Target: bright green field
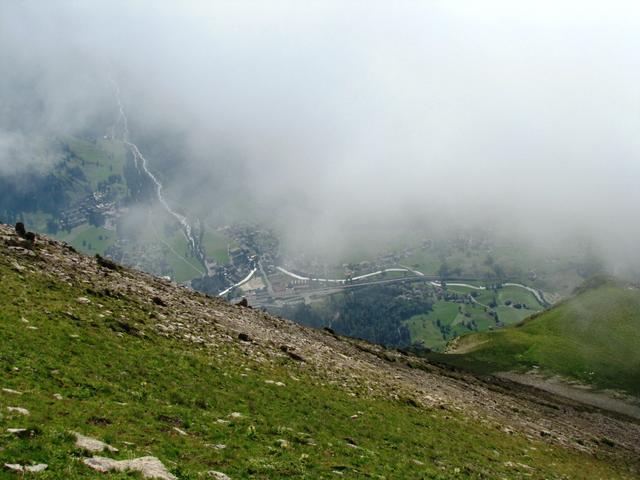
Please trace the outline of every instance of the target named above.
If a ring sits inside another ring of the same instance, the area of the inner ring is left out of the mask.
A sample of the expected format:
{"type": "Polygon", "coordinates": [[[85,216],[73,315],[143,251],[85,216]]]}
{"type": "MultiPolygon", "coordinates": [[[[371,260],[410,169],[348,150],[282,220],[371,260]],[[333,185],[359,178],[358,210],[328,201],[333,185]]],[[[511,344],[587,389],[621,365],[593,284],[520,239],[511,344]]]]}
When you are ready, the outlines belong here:
{"type": "Polygon", "coordinates": [[[228,249],[229,245],[234,246],[235,242],[227,237],[210,228],[206,228],[203,240],[203,245],[207,258],[214,258],[219,263],[223,264],[229,262],[228,249]]]}
{"type": "Polygon", "coordinates": [[[172,268],[174,273],[174,280],[178,282],[183,282],[203,274],[204,268],[195,257],[191,255],[188,249],[188,244],[186,238],[181,230],[177,230],[174,236],[167,241],[169,246],[165,246],[165,257],[172,268]]]}
{"type": "MultiPolygon", "coordinates": [[[[461,335],[469,334],[472,330],[468,326],[472,321],[477,331],[484,331],[496,327],[495,319],[488,314],[484,306],[476,304],[459,304],[449,301],[439,300],[434,303],[433,310],[425,314],[413,316],[404,323],[410,330],[412,342],[421,342],[427,347],[436,351],[442,350],[450,340],[461,335]],[[449,332],[444,332],[436,325],[439,320],[441,325],[449,326],[449,332]]],[[[476,301],[487,306],[495,298],[497,305],[495,309],[498,315],[499,321],[506,325],[512,325],[537,312],[543,308],[531,293],[519,287],[503,287],[496,292],[485,290],[475,290],[467,287],[449,286],[448,291],[464,294],[477,292],[476,301]],[[519,309],[513,308],[513,303],[525,303],[528,308],[519,309]],[[509,299],[512,303],[509,307],[505,304],[509,299]]]]}
{"type": "Polygon", "coordinates": [[[87,224],[83,224],[72,229],[69,233],[61,231],[55,238],[66,242],[73,246],[80,251],[90,254],[98,253],[103,254],[106,249],[115,243],[116,239],[116,232],[99,227],[95,227],[87,224]]]}
{"type": "MultiPolygon", "coordinates": [[[[72,161],[72,165],[77,165],[81,167],[88,180],[89,180],[93,189],[97,189],[98,183],[107,179],[112,174],[122,175],[125,158],[125,151],[123,145],[119,142],[107,140],[101,140],[94,143],[75,137],[67,138],[67,142],[70,148],[79,158],[72,161]]],[[[124,188],[123,183],[120,188],[124,188]]]]}
{"type": "Polygon", "coordinates": [[[556,306],[515,326],[497,331],[473,334],[460,338],[458,348],[473,349],[464,355],[451,355],[453,361],[471,364],[483,365],[492,370],[527,370],[534,366],[539,366],[541,370],[562,375],[604,388],[620,389],[640,396],[640,289],[609,281],[583,289],[580,293],[556,306]]]}
{"type": "MultiPolygon", "coordinates": [[[[207,470],[225,471],[232,479],[411,478],[442,479],[526,478],[533,473],[534,477],[552,479],[632,478],[624,466],[617,466],[595,457],[506,433],[452,411],[415,407],[400,401],[353,397],[337,386],[330,386],[289,358],[259,362],[245,354],[238,341],[222,342],[210,350],[156,335],[153,324],[161,308],[136,295],[116,297],[81,286],[73,286],[30,271],[16,272],[0,246],[0,386],[24,392],[19,396],[0,391],[0,464],[44,462],[50,467],[37,478],[50,479],[108,478],[112,479],[141,478],[124,473],[100,475],[84,466],[69,431],[78,431],[106,441],[120,449],[118,459],[155,455],[180,479],[200,479],[207,470]],[[7,412],[6,405],[28,408],[32,415],[25,417],[7,412]],[[31,429],[32,435],[23,439],[5,431],[17,427],[31,429]],[[282,380],[286,387],[265,384],[265,379],[282,380]],[[89,297],[90,305],[76,302],[79,296],[89,297]],[[230,412],[241,412],[242,418],[230,419],[230,412]],[[212,448],[217,444],[226,445],[224,449],[212,448]],[[184,436],[173,427],[186,431],[184,436]]],[[[2,468],[0,479],[18,478],[2,468]]],[[[27,268],[32,260],[21,258],[27,268]]]]}

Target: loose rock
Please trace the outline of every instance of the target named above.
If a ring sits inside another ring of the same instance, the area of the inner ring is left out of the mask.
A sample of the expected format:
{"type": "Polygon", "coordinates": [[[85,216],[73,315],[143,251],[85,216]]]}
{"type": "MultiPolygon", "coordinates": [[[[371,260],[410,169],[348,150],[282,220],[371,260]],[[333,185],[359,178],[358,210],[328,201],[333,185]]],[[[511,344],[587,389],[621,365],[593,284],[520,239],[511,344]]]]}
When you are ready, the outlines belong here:
{"type": "Polygon", "coordinates": [[[76,447],[87,451],[93,453],[97,453],[101,452],[105,450],[109,451],[113,453],[117,453],[118,449],[108,444],[97,439],[86,436],[76,432],[69,432],[76,437],[76,447]]]}
{"type": "Polygon", "coordinates": [[[218,480],[231,480],[231,478],[227,475],[221,472],[215,471],[208,471],[207,474],[208,477],[218,480]]]}
{"type": "Polygon", "coordinates": [[[151,456],[140,457],[130,460],[124,460],[120,461],[98,456],[82,460],[86,465],[99,472],[105,473],[113,470],[121,472],[126,471],[136,471],[140,472],[144,478],[166,480],[178,480],[175,476],[170,473],[158,458],[151,456]]]}
{"type": "Polygon", "coordinates": [[[25,472],[36,473],[44,471],[48,468],[48,464],[40,464],[25,466],[27,465],[15,464],[11,464],[5,463],[4,466],[8,469],[17,472],[25,472]]]}
{"type": "Polygon", "coordinates": [[[17,395],[22,395],[22,392],[17,391],[9,388],[2,388],[2,390],[3,392],[17,395]]]}
{"type": "Polygon", "coordinates": [[[20,407],[14,407],[8,406],[7,409],[10,412],[15,412],[26,416],[30,415],[29,409],[28,411],[27,409],[20,407]]]}

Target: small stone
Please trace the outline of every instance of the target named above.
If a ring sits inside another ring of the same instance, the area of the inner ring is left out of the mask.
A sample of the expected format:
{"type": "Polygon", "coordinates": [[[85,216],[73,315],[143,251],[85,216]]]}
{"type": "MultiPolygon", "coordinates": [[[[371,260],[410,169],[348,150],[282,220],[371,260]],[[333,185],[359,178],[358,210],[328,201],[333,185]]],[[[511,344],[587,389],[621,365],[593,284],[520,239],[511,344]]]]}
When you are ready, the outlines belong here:
{"type": "Polygon", "coordinates": [[[173,427],[173,430],[177,432],[177,433],[181,435],[186,436],[188,435],[187,432],[177,427],[173,427]]]}
{"type": "Polygon", "coordinates": [[[26,416],[30,415],[29,409],[28,411],[27,409],[20,407],[14,407],[8,406],[7,409],[10,412],[15,412],[26,416]]]}
{"type": "Polygon", "coordinates": [[[54,396],[53,397],[57,400],[63,400],[63,398],[61,394],[57,393],[56,393],[52,395],[54,396]]]}
{"type": "Polygon", "coordinates": [[[17,472],[25,472],[36,473],[44,471],[48,468],[48,464],[38,464],[34,465],[26,466],[19,464],[11,464],[5,463],[4,466],[8,469],[17,472]]]}
{"type": "Polygon", "coordinates": [[[43,471],[47,469],[49,465],[45,464],[38,464],[30,466],[25,466],[24,469],[25,471],[35,473],[43,471]]]}
{"type": "Polygon", "coordinates": [[[119,461],[104,457],[94,456],[95,457],[83,459],[83,462],[89,467],[99,472],[105,473],[113,470],[121,472],[126,471],[136,471],[140,472],[144,478],[164,480],[178,480],[175,476],[170,473],[159,459],[151,456],[141,457],[129,460],[125,460],[119,461]]]}
{"type": "Polygon", "coordinates": [[[216,480],[231,480],[231,478],[227,475],[221,472],[215,471],[207,471],[207,476],[216,480]]]}
{"type": "Polygon", "coordinates": [[[87,451],[93,453],[98,453],[107,450],[113,453],[117,453],[118,449],[107,444],[97,439],[82,435],[82,434],[73,431],[69,432],[76,437],[76,447],[87,451]]]}
{"type": "Polygon", "coordinates": [[[17,391],[9,388],[2,388],[2,391],[6,393],[18,395],[22,395],[22,392],[17,391]]]}
{"type": "Polygon", "coordinates": [[[91,303],[90,299],[86,297],[79,297],[76,299],[78,303],[83,304],[87,304],[91,303]]]}
{"type": "Polygon", "coordinates": [[[6,432],[18,435],[25,433],[28,430],[24,428],[8,428],[6,432]]]}
{"type": "Polygon", "coordinates": [[[290,443],[287,440],[283,439],[278,439],[276,442],[280,448],[286,449],[290,447],[290,443]]]}
{"type": "Polygon", "coordinates": [[[21,266],[21,265],[14,261],[12,264],[12,268],[17,271],[19,272],[23,272],[25,269],[25,267],[21,266]]]}
{"type": "Polygon", "coordinates": [[[229,414],[230,419],[231,418],[238,419],[243,417],[243,415],[239,412],[233,412],[229,414]]]}

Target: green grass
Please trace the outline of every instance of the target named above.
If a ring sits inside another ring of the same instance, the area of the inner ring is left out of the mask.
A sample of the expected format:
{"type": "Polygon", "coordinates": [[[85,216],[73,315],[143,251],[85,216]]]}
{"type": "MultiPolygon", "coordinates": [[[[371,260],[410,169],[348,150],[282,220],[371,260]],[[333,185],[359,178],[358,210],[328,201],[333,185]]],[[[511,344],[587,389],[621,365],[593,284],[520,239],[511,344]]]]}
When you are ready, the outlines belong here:
{"type": "MultiPolygon", "coordinates": [[[[24,392],[20,397],[0,391],[0,463],[48,463],[49,469],[37,476],[43,479],[132,478],[126,473],[101,476],[85,467],[68,431],[75,430],[107,441],[120,449],[117,459],[153,454],[181,479],[195,479],[208,470],[221,470],[235,479],[334,478],[337,470],[342,478],[523,478],[532,472],[536,478],[632,478],[623,468],[597,458],[503,432],[458,413],[417,407],[398,401],[349,396],[344,390],[326,383],[291,359],[260,361],[245,354],[237,342],[221,342],[210,350],[157,335],[152,327],[156,313],[146,299],[133,296],[114,297],[83,287],[57,281],[38,273],[14,271],[0,246],[0,386],[24,392]],[[34,430],[32,438],[17,438],[5,430],[16,426],[34,430]],[[6,406],[20,406],[32,411],[28,418],[7,413],[6,406]],[[285,388],[264,383],[267,379],[285,382],[285,388]],[[244,417],[234,420],[229,418],[230,412],[240,412],[244,417]],[[85,305],[75,300],[83,295],[92,301],[85,305]],[[213,444],[226,444],[226,449],[215,450],[213,444]],[[174,425],[188,433],[180,436],[174,425]]],[[[17,478],[7,470],[0,470],[0,479],[17,478]]]]}
{"type": "Polygon", "coordinates": [[[192,256],[188,248],[188,244],[183,232],[180,230],[176,230],[172,238],[167,239],[168,246],[164,245],[165,256],[174,273],[173,280],[179,282],[183,282],[201,276],[204,268],[195,257],[192,256]]]}
{"type": "MultiPolygon", "coordinates": [[[[113,174],[122,175],[125,158],[125,151],[123,145],[119,142],[107,140],[99,140],[94,143],[75,137],[71,137],[66,140],[70,148],[79,158],[72,161],[71,164],[80,166],[95,191],[99,182],[107,180],[109,176],[113,174]]],[[[125,188],[122,183],[118,188],[125,188]]]]}
{"type": "MultiPolygon", "coordinates": [[[[442,351],[449,341],[458,336],[468,334],[470,330],[467,325],[472,321],[478,331],[485,331],[496,327],[495,319],[489,315],[483,305],[473,304],[460,304],[443,300],[437,300],[434,304],[432,311],[424,314],[416,315],[405,321],[405,325],[409,328],[412,342],[421,342],[427,347],[436,351],[442,351]],[[451,331],[445,335],[437,325],[438,320],[441,325],[449,326],[451,331]]],[[[503,287],[496,292],[485,290],[476,290],[468,287],[454,286],[447,286],[448,291],[464,294],[477,293],[476,300],[482,304],[487,305],[495,298],[498,305],[495,309],[501,322],[506,325],[512,325],[521,321],[525,318],[540,311],[542,307],[532,293],[518,287],[503,287]],[[528,309],[517,309],[512,306],[513,303],[523,303],[527,305],[528,309]],[[512,304],[508,306],[504,303],[510,300],[512,304]]]]}
{"type": "Polygon", "coordinates": [[[107,248],[115,243],[117,239],[116,232],[99,227],[95,227],[87,224],[82,224],[72,229],[70,232],[60,231],[55,237],[60,240],[68,243],[80,251],[84,252],[91,255],[98,253],[103,254],[107,248]]]}
{"type": "Polygon", "coordinates": [[[458,316],[458,305],[452,302],[440,301],[436,301],[431,312],[424,314],[416,315],[404,322],[409,330],[413,342],[422,341],[424,345],[432,349],[439,350],[443,348],[450,339],[444,337],[436,324],[437,320],[446,325],[450,325],[458,316]]]}
{"type": "Polygon", "coordinates": [[[619,389],[635,395],[640,395],[640,315],[640,293],[638,289],[607,281],[592,288],[585,288],[575,296],[550,309],[515,326],[497,331],[473,334],[460,338],[458,346],[472,350],[462,355],[451,355],[452,361],[495,371],[503,370],[527,370],[536,365],[543,371],[555,373],[603,388],[619,389]]]}
{"type": "Polygon", "coordinates": [[[210,228],[206,228],[203,240],[203,245],[207,258],[213,258],[220,264],[228,263],[229,259],[228,252],[228,248],[230,244],[234,247],[235,242],[231,239],[210,228]]]}

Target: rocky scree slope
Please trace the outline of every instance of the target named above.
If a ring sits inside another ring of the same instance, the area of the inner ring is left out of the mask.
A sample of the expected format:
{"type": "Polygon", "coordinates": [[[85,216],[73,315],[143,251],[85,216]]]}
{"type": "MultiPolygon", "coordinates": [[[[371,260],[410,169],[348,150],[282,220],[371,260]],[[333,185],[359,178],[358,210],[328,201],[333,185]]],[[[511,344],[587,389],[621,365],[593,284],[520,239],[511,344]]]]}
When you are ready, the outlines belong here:
{"type": "MultiPolygon", "coordinates": [[[[635,420],[492,377],[479,377],[366,342],[296,325],[289,321],[193,292],[161,279],[113,264],[108,260],[82,256],[69,247],[44,237],[26,238],[8,226],[0,225],[0,439],[0,462],[9,465],[47,465],[40,478],[94,478],[89,453],[74,444],[75,434],[88,435],[118,448],[100,454],[114,459],[125,470],[109,473],[110,478],[129,478],[122,459],[157,457],[167,469],[167,478],[329,478],[637,478],[640,452],[640,425],[635,420]],[[8,408],[28,410],[29,416],[8,408]]],[[[0,477],[16,474],[7,466],[0,477]]]]}

